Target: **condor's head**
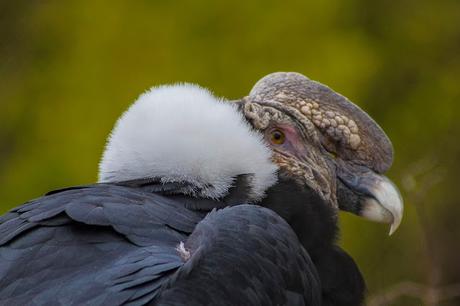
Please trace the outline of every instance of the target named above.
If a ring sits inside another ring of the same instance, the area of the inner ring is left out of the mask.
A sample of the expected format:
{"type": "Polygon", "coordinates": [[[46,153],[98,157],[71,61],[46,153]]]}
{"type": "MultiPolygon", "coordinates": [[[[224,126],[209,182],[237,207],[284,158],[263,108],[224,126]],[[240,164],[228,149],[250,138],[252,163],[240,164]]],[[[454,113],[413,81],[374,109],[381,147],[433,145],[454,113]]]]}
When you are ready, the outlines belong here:
{"type": "Polygon", "coordinates": [[[403,209],[402,201],[396,188],[383,174],[391,166],[393,155],[392,145],[380,127],[364,112],[344,97],[325,86],[296,73],[273,73],[260,80],[247,97],[233,103],[215,97],[208,91],[195,85],[183,84],[153,88],[142,95],[119,119],[110,137],[100,165],[100,183],[153,184],[168,185],[169,192],[182,194],[191,207],[204,210],[248,202],[269,206],[294,226],[298,222],[298,229],[307,229],[306,222],[322,222],[326,219],[335,227],[338,209],[345,210],[372,220],[391,224],[390,234],[400,225],[403,209]],[[315,213],[327,210],[327,218],[316,218],[315,213]]]}
{"type": "Polygon", "coordinates": [[[393,183],[383,175],[391,166],[393,158],[392,144],[378,124],[356,105],[326,86],[297,73],[280,73],[271,74],[258,81],[247,97],[238,102],[244,115],[256,130],[260,131],[273,152],[272,160],[279,166],[278,178],[290,181],[298,186],[292,192],[308,189],[314,191],[330,209],[347,211],[371,220],[391,224],[390,235],[400,226],[403,212],[403,203],[399,192],[393,183]]]}

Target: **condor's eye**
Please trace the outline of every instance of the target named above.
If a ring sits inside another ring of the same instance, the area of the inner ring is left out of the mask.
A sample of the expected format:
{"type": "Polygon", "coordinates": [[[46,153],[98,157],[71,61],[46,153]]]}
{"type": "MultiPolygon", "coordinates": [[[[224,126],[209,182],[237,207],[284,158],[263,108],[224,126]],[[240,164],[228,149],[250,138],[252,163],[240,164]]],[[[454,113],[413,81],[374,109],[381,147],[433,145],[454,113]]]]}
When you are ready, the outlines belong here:
{"type": "Polygon", "coordinates": [[[272,130],[270,134],[270,139],[271,143],[278,145],[280,145],[284,143],[285,141],[285,135],[282,131],[278,130],[272,130]]]}

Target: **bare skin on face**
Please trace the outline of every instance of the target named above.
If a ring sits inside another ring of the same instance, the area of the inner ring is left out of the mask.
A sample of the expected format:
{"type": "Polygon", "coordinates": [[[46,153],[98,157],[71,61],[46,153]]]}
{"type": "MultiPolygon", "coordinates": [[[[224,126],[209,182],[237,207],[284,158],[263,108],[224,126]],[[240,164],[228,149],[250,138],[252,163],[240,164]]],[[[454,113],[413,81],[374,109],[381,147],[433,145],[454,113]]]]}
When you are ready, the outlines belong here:
{"type": "Polygon", "coordinates": [[[313,189],[330,205],[336,209],[346,210],[374,221],[392,223],[390,234],[398,227],[402,217],[403,207],[402,200],[396,187],[382,174],[390,168],[393,160],[393,149],[392,144],[378,124],[357,106],[331,89],[300,74],[279,72],[268,75],[256,83],[250,94],[241,101],[244,114],[254,127],[264,133],[267,142],[273,150],[273,160],[285,174],[297,182],[313,189]],[[273,141],[273,131],[282,133],[283,142],[273,141]]]}

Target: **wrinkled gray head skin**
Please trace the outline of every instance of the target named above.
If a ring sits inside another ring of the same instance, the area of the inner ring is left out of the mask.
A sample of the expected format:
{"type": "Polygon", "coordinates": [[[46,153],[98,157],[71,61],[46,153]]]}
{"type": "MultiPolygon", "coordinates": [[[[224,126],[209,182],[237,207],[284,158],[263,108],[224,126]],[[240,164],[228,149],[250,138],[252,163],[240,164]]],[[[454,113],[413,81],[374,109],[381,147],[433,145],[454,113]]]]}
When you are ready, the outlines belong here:
{"type": "Polygon", "coordinates": [[[381,174],[389,169],[393,160],[393,148],[391,142],[376,122],[357,106],[344,97],[323,84],[313,81],[298,73],[288,72],[278,72],[266,76],[257,82],[248,96],[240,101],[242,111],[254,128],[262,132],[273,151],[273,160],[280,168],[280,174],[293,178],[297,183],[305,185],[316,191],[327,202],[334,207],[349,211],[375,221],[391,223],[390,234],[394,232],[401,221],[403,208],[402,201],[398,191],[391,181],[381,174]],[[280,133],[283,137],[280,142],[280,133]]]}

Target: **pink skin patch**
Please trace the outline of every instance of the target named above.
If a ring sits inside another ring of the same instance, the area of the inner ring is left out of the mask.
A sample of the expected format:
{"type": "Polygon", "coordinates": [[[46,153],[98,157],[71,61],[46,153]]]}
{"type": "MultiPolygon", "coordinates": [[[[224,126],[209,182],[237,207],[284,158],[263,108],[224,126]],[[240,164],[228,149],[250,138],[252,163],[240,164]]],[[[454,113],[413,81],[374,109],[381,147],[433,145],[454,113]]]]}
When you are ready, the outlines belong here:
{"type": "Polygon", "coordinates": [[[289,154],[301,158],[306,150],[305,146],[301,140],[301,138],[299,135],[298,130],[294,127],[290,125],[280,125],[270,129],[267,137],[270,144],[274,149],[282,154],[289,154]],[[270,141],[270,137],[271,133],[276,130],[279,130],[283,132],[285,136],[285,142],[282,144],[275,144],[270,141]]]}

